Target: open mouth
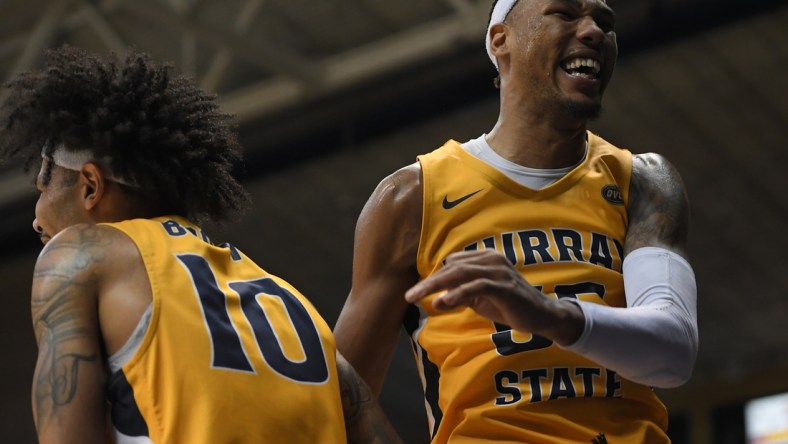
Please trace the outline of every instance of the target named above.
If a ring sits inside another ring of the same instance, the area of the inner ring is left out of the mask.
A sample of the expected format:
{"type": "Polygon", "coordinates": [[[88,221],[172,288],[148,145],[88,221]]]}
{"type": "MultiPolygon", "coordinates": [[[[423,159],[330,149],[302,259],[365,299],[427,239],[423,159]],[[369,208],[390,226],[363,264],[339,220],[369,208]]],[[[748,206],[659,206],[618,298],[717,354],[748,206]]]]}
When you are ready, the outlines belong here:
{"type": "Polygon", "coordinates": [[[571,76],[589,79],[598,79],[598,76],[601,70],[601,65],[599,61],[591,58],[569,58],[561,63],[561,68],[571,76]]]}

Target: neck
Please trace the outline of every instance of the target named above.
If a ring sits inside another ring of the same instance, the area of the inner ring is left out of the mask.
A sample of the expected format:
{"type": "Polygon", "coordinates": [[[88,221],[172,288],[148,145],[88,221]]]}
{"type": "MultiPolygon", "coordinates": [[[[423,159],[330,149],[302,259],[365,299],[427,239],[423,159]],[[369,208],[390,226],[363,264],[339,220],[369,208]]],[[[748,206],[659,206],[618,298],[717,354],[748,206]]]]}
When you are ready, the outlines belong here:
{"type": "Polygon", "coordinates": [[[566,107],[558,105],[555,100],[536,100],[532,97],[515,92],[507,94],[510,89],[503,85],[501,92],[501,103],[498,121],[487,137],[487,141],[496,152],[507,160],[527,167],[545,169],[561,168],[576,165],[585,154],[587,131],[587,118],[575,115],[566,107]]]}
{"type": "Polygon", "coordinates": [[[562,127],[552,124],[547,119],[540,121],[536,119],[523,119],[515,117],[507,117],[502,114],[495,126],[487,136],[487,140],[493,150],[507,160],[529,168],[550,169],[561,168],[575,165],[581,160],[585,153],[587,135],[585,121],[581,124],[567,127],[562,127]]]}
{"type": "Polygon", "coordinates": [[[163,211],[159,204],[129,191],[125,189],[119,184],[112,182],[106,182],[105,193],[100,203],[95,209],[95,218],[97,222],[116,222],[138,218],[150,218],[170,214],[174,213],[163,211]]]}

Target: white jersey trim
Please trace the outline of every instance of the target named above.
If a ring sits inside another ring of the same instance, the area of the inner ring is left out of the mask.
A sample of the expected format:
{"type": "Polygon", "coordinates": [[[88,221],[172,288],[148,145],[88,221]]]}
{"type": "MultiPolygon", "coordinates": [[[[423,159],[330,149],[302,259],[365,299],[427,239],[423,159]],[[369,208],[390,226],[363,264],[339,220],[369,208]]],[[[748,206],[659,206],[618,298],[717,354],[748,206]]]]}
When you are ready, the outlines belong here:
{"type": "Polygon", "coordinates": [[[144,436],[139,436],[135,437],[129,436],[123,434],[118,431],[113,427],[114,434],[115,444],[154,444],[152,440],[148,437],[144,436]]]}
{"type": "Polygon", "coordinates": [[[142,343],[151,321],[153,304],[151,303],[141,317],[137,325],[127,341],[118,351],[108,358],[108,364],[112,373],[119,371],[136,353],[142,343]]]}

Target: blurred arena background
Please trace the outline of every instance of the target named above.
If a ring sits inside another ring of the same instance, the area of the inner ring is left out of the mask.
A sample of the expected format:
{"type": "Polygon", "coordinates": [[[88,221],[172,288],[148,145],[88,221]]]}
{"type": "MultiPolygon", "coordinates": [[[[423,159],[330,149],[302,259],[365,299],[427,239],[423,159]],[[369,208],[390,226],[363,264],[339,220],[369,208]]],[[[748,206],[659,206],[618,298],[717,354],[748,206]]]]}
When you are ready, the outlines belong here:
{"type": "MultiPolygon", "coordinates": [[[[210,228],[213,239],[232,242],[271,272],[290,280],[308,296],[333,326],[350,286],[354,222],[378,180],[450,138],[464,141],[492,128],[497,115],[497,91],[491,86],[494,72],[481,43],[491,0],[0,0],[0,81],[41,64],[44,50],[67,42],[101,54],[136,47],[160,61],[171,61],[179,72],[195,77],[204,88],[218,94],[225,110],[236,115],[246,155],[244,179],[254,196],[255,208],[236,225],[210,228]]],[[[744,409],[750,399],[788,392],[788,83],[788,4],[783,0],[607,0],[618,12],[619,65],[605,100],[605,112],[592,128],[614,143],[637,152],[656,151],[668,156],[684,176],[692,204],[690,247],[699,287],[700,353],[692,381],[683,388],[659,392],[671,411],[671,435],[675,443],[746,443],[744,409]]],[[[35,198],[31,178],[8,166],[0,168],[0,270],[3,304],[0,313],[0,442],[35,443],[29,397],[36,347],[29,318],[29,291],[33,266],[40,245],[30,226],[35,198]]],[[[408,444],[427,443],[420,387],[407,343],[401,341],[381,401],[408,444]]]]}

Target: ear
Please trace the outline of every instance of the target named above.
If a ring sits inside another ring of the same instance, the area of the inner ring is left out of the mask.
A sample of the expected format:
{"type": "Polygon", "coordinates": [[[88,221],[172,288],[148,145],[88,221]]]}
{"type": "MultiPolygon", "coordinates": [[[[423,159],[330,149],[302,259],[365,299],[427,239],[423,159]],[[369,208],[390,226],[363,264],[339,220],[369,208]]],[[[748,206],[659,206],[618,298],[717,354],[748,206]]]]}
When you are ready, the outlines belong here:
{"type": "Polygon", "coordinates": [[[82,199],[85,210],[93,210],[105,196],[105,188],[106,180],[100,168],[94,162],[86,162],[80,170],[80,183],[82,187],[82,199]]]}
{"type": "Polygon", "coordinates": [[[489,34],[490,32],[490,43],[491,51],[495,57],[499,59],[499,68],[500,66],[500,59],[509,53],[509,49],[507,43],[507,26],[501,23],[499,23],[490,27],[489,34]]]}

